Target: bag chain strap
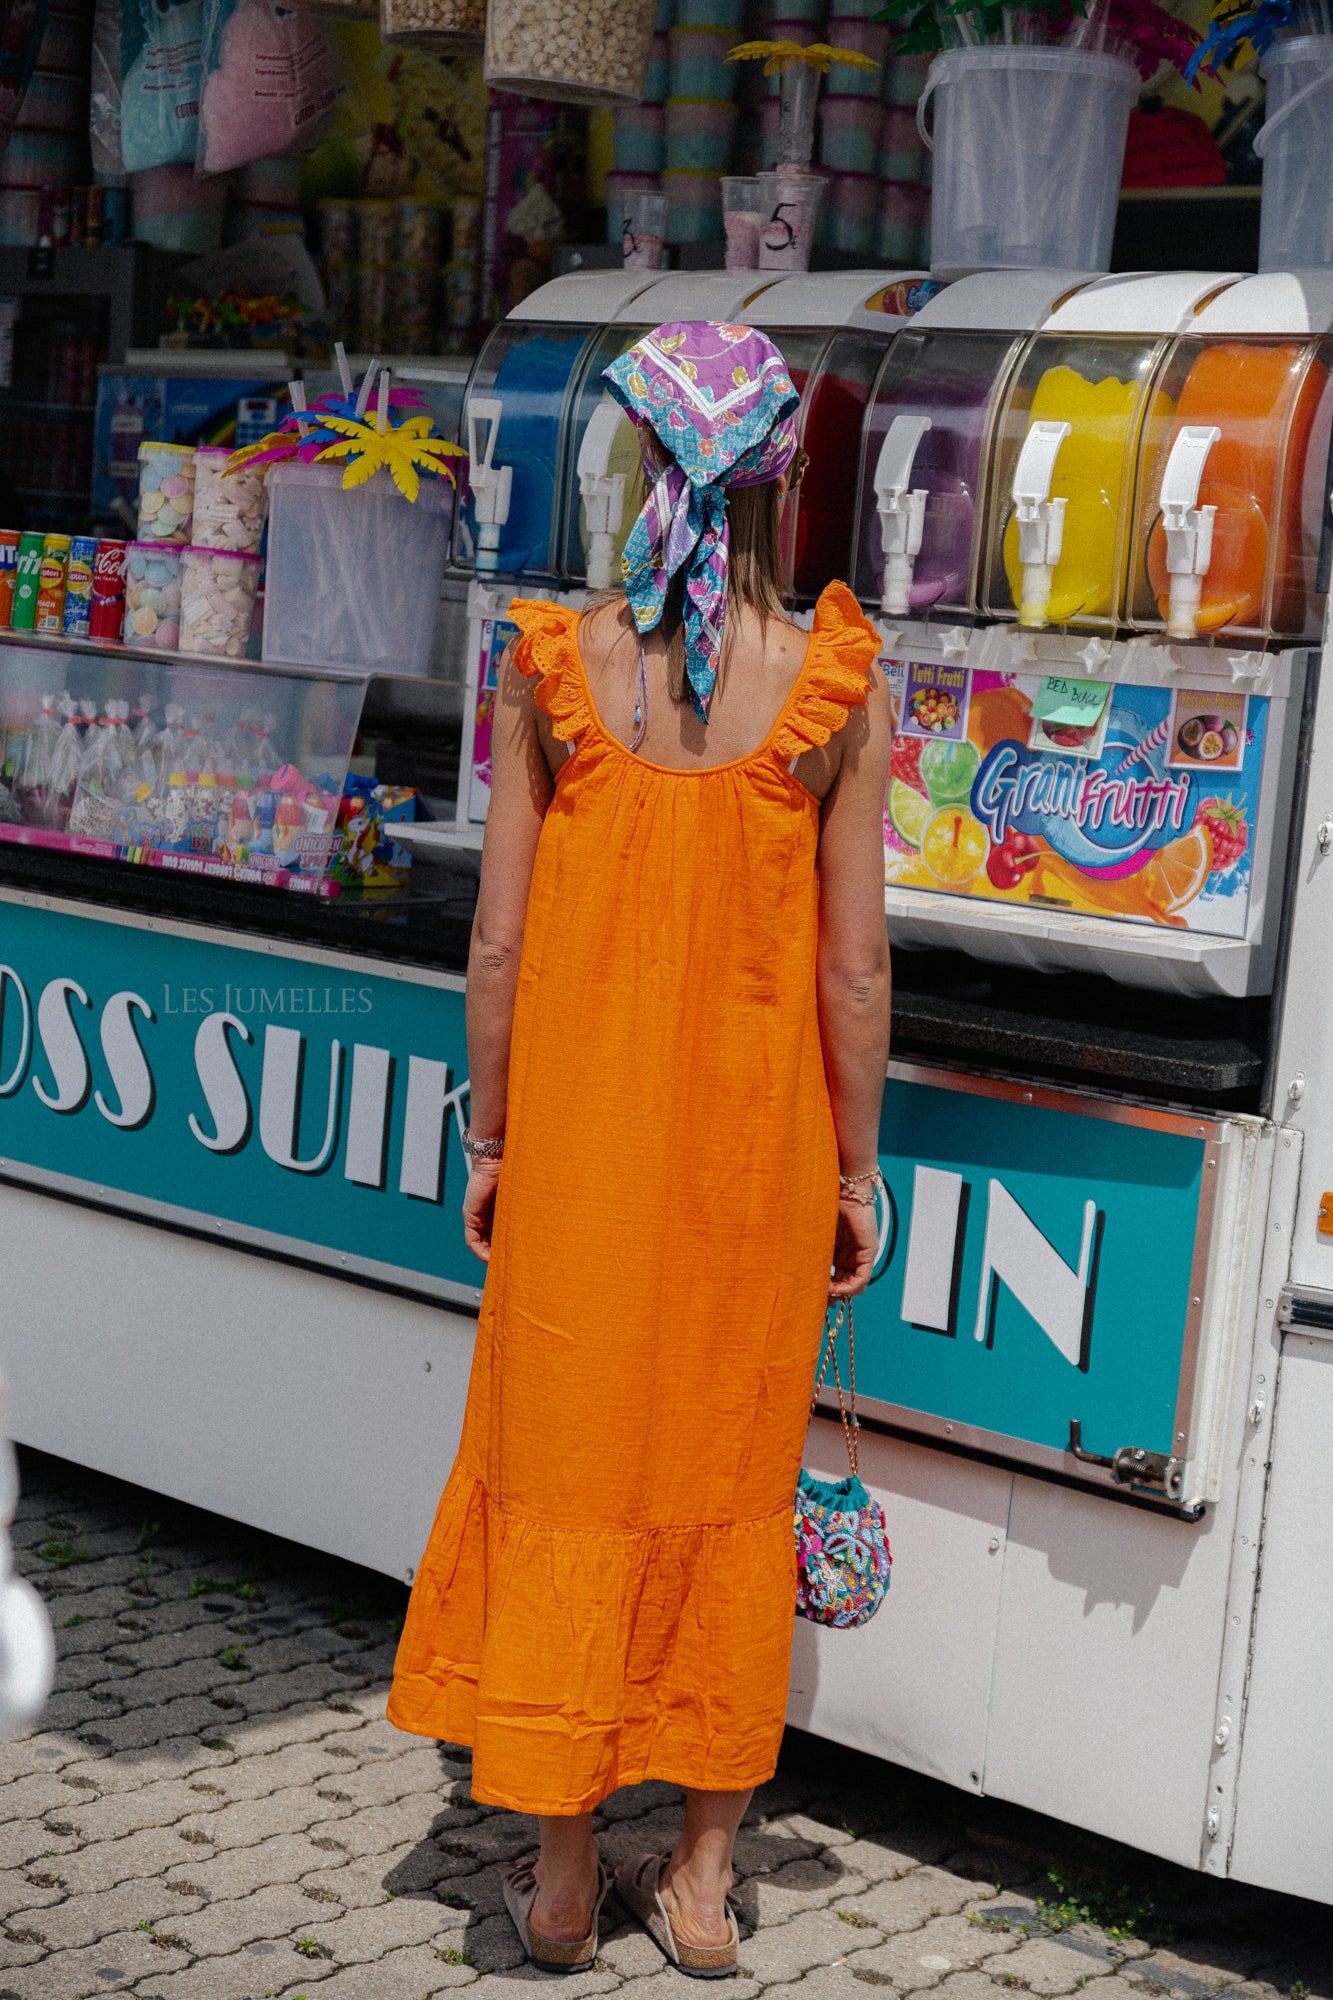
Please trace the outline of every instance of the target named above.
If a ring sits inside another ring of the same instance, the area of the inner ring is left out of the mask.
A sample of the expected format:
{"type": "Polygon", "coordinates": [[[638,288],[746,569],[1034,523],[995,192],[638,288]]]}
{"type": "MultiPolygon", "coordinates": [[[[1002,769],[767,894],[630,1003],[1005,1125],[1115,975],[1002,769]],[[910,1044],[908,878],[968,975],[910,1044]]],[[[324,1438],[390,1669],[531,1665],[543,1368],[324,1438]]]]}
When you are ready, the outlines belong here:
{"type": "Polygon", "coordinates": [[[832,1367],[839,1412],[853,1477],[859,1477],[858,1444],[859,1422],[856,1415],[855,1360],[853,1317],[851,1300],[839,1301],[831,1319],[826,1310],[823,1351],[812,1397],[811,1415],[815,1415],[830,1363],[832,1367]],[[849,1377],[846,1402],[836,1352],[837,1339],[845,1313],[849,1346],[849,1377]]]}

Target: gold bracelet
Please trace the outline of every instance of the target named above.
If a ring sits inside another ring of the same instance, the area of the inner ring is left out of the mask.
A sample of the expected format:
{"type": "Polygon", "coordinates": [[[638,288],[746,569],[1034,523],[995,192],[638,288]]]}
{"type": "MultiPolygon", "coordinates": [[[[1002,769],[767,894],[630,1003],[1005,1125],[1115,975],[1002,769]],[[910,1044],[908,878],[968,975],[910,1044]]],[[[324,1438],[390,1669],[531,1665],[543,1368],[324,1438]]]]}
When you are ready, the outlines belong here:
{"type": "Polygon", "coordinates": [[[885,1186],[881,1170],[877,1167],[859,1175],[839,1175],[839,1199],[859,1206],[874,1206],[878,1191],[885,1186]],[[871,1182],[870,1191],[862,1197],[856,1193],[857,1187],[864,1182],[871,1182]]]}

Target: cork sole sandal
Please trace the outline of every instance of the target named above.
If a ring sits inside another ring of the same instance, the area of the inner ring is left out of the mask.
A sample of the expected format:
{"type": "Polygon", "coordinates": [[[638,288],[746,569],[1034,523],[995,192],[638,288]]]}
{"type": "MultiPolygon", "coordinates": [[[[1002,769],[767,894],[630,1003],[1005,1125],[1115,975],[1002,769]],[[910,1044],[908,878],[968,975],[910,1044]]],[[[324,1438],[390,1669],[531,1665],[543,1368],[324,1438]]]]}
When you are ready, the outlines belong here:
{"type": "Polygon", "coordinates": [[[535,1871],[536,1855],[530,1855],[513,1866],[503,1879],[503,1898],[529,1962],[534,1968],[553,1973],[565,1974],[589,1971],[598,1953],[600,1912],[611,1886],[611,1876],[604,1863],[598,1863],[598,1892],[593,1906],[588,1935],[580,1940],[562,1940],[548,1937],[531,1927],[530,1918],[538,1893],[535,1871]]]}
{"type": "Polygon", "coordinates": [[[674,1930],[660,1894],[660,1878],[667,1859],[662,1855],[640,1855],[621,1865],[616,1874],[616,1891],[623,1905],[636,1918],[672,1964],[684,1975],[702,1979],[720,1979],[734,1976],[738,1969],[739,1934],[734,1910],[728,1905],[729,1939],[724,1945],[709,1947],[693,1945],[680,1938],[674,1930]]]}

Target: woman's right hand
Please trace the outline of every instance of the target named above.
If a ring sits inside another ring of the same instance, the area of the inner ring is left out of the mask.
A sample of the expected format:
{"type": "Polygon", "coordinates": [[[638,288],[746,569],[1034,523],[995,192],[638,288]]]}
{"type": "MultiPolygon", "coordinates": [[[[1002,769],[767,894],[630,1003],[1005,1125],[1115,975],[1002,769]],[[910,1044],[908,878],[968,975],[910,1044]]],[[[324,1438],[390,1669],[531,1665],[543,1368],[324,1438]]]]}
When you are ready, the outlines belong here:
{"type": "Polygon", "coordinates": [[[494,1201],[499,1182],[502,1160],[482,1158],[473,1160],[462,1204],[465,1241],[470,1251],[484,1262],[489,1262],[494,1214],[494,1201]]]}
{"type": "Polygon", "coordinates": [[[865,1291],[870,1280],[879,1244],[878,1204],[843,1198],[839,1205],[833,1264],[833,1279],[828,1290],[831,1300],[850,1298],[865,1291]]]}

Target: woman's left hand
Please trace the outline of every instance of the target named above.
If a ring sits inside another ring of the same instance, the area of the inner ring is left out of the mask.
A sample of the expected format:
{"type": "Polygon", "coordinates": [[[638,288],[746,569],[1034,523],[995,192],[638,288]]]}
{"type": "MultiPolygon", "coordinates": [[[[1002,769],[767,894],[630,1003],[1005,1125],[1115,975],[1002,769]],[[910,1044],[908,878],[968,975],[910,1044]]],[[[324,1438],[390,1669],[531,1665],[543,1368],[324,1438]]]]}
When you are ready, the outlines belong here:
{"type": "Polygon", "coordinates": [[[831,1299],[844,1299],[860,1294],[869,1284],[878,1250],[879,1236],[878,1210],[875,1204],[844,1200],[840,1203],[835,1241],[833,1277],[829,1290],[831,1299]]]}
{"type": "Polygon", "coordinates": [[[478,1159],[472,1161],[462,1205],[465,1240],[468,1248],[483,1262],[489,1262],[494,1216],[494,1203],[503,1161],[495,1159],[478,1159]]]}

